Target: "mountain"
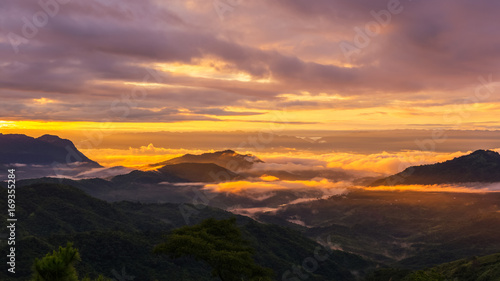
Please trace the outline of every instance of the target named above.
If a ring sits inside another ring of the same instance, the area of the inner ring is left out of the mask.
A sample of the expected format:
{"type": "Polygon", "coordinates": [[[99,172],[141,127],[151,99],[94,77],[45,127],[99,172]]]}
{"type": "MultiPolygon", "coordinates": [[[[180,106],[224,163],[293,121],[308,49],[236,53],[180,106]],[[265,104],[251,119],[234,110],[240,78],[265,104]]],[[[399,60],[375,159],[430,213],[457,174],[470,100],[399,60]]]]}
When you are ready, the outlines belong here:
{"type": "Polygon", "coordinates": [[[0,164],[14,164],[14,163],[30,165],[52,165],[54,162],[62,164],[73,164],[77,162],[89,167],[96,168],[102,167],[96,162],[91,160],[78,150],[70,140],[62,139],[57,136],[49,135],[44,135],[38,138],[35,138],[20,134],[0,134],[0,164]]]}
{"type": "Polygon", "coordinates": [[[344,194],[320,200],[287,205],[273,211],[255,216],[258,221],[286,226],[293,222],[308,237],[326,237],[330,234],[337,247],[351,253],[355,253],[381,263],[409,269],[420,269],[476,255],[481,256],[500,252],[500,193],[467,193],[406,191],[402,192],[368,190],[354,190],[344,194]]]}
{"type": "Polygon", "coordinates": [[[119,175],[112,178],[111,181],[115,183],[159,183],[164,182],[169,183],[218,182],[239,179],[241,176],[229,170],[212,163],[180,163],[178,164],[174,164],[166,165],[154,171],[142,171],[136,170],[124,175],[119,175]]]}
{"type": "Polygon", "coordinates": [[[227,169],[235,172],[237,171],[250,169],[255,163],[263,163],[263,161],[253,155],[249,154],[243,155],[239,154],[232,150],[225,150],[211,153],[204,153],[200,155],[186,154],[185,155],[155,164],[149,165],[151,167],[156,167],[184,163],[212,163],[227,169]]]}
{"type": "Polygon", "coordinates": [[[466,183],[480,182],[483,183],[500,182],[500,154],[494,151],[486,150],[478,150],[470,154],[455,158],[451,160],[440,163],[410,167],[399,173],[383,179],[380,179],[372,183],[371,186],[390,185],[399,185],[420,184],[424,185],[437,184],[466,183]]]}
{"type": "Polygon", "coordinates": [[[0,134],[0,168],[5,169],[12,168],[16,168],[17,178],[32,178],[48,176],[74,176],[80,173],[103,167],[96,162],[93,161],[79,151],[71,141],[66,139],[62,139],[57,136],[49,135],[45,135],[35,138],[20,134],[0,134]]]}
{"type": "Polygon", "coordinates": [[[243,178],[230,170],[213,163],[180,163],[176,164],[166,165],[158,169],[158,171],[164,174],[171,174],[184,179],[189,182],[218,182],[241,179],[243,178]]]}
{"type": "MultiPolygon", "coordinates": [[[[121,272],[123,267],[130,276],[136,276],[136,280],[196,280],[203,281],[213,280],[210,276],[210,269],[204,264],[191,259],[171,259],[167,256],[159,256],[152,253],[153,247],[163,241],[165,235],[171,230],[187,224],[196,224],[207,218],[225,219],[235,217],[244,237],[255,250],[255,260],[259,264],[273,269],[278,280],[282,280],[282,275],[316,255],[320,255],[322,260],[314,271],[305,273],[313,280],[356,280],[356,274],[364,275],[373,264],[356,255],[334,250],[325,250],[316,242],[293,230],[275,225],[261,224],[247,217],[237,216],[222,210],[206,206],[202,208],[188,204],[149,204],[128,202],[108,203],[89,196],[76,188],[67,185],[38,183],[17,188],[16,212],[18,221],[16,225],[16,272],[15,276],[5,271],[0,272],[0,280],[27,280],[33,260],[70,241],[80,250],[82,261],[78,266],[79,273],[93,277],[99,272],[113,278],[112,271],[121,272]]],[[[7,252],[9,246],[4,238],[0,242],[0,251],[7,252]]],[[[0,196],[6,199],[8,190],[4,187],[0,187],[0,196]]],[[[0,208],[7,209],[7,202],[1,199],[0,208]]],[[[0,218],[6,222],[6,214],[1,213],[0,218]]]]}
{"type": "Polygon", "coordinates": [[[496,281],[500,280],[500,253],[489,255],[488,256],[476,257],[476,256],[447,263],[423,270],[413,271],[395,268],[385,268],[377,270],[365,279],[367,281],[383,281],[387,280],[398,281],[425,280],[449,280],[472,281],[496,281]]]}

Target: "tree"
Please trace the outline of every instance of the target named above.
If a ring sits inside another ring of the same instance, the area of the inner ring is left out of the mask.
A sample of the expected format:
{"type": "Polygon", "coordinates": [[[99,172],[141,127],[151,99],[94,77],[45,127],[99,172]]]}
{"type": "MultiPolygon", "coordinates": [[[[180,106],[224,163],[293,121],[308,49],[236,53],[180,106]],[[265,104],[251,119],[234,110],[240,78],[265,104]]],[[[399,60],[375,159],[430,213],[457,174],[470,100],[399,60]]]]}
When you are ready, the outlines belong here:
{"type": "MultiPolygon", "coordinates": [[[[32,269],[33,270],[32,281],[78,281],[78,275],[74,265],[81,260],[78,250],[74,248],[72,243],[67,243],[66,247],[59,246],[58,252],[54,250],[52,254],[49,253],[41,259],[35,259],[32,269]]],[[[110,279],[100,276],[94,281],[112,281],[110,279]]],[[[92,281],[88,278],[84,278],[83,281],[92,281]]]]}
{"type": "Polygon", "coordinates": [[[156,246],[154,250],[155,253],[167,254],[173,258],[189,256],[207,263],[212,267],[212,275],[218,277],[223,281],[260,280],[271,280],[272,270],[258,266],[254,261],[252,257],[254,251],[242,237],[239,229],[236,225],[236,219],[232,218],[227,220],[218,220],[211,218],[204,221],[197,225],[191,226],[185,226],[175,230],[168,236],[166,242],[156,246]]]}
{"type": "Polygon", "coordinates": [[[60,246],[57,252],[54,250],[52,254],[47,254],[43,259],[36,259],[32,268],[33,272],[32,281],[78,281],[78,276],[74,264],[81,260],[77,249],[72,248],[72,243],[68,243],[64,248],[60,246]]]}

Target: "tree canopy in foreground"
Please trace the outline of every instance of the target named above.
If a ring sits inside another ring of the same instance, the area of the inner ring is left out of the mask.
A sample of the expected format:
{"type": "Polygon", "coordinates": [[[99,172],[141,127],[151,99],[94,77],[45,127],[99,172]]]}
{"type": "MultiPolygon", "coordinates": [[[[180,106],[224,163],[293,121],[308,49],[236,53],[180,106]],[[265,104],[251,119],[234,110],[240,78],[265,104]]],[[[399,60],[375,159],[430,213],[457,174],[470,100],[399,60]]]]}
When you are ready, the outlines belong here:
{"type": "Polygon", "coordinates": [[[188,256],[205,262],[212,267],[212,275],[218,277],[223,281],[258,280],[271,280],[272,270],[257,265],[252,258],[254,251],[242,237],[239,229],[236,224],[236,219],[218,220],[210,218],[197,225],[191,226],[184,226],[173,231],[167,238],[165,242],[156,246],[153,252],[167,254],[173,258],[177,258],[188,256]]]}

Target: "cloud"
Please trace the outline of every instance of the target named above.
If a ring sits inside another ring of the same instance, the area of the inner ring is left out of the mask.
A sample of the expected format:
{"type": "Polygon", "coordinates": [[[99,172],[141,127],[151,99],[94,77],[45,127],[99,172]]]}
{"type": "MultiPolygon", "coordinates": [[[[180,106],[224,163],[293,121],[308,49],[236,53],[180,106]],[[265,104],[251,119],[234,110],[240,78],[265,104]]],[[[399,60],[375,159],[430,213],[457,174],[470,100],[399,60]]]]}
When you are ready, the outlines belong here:
{"type": "Polygon", "coordinates": [[[232,213],[246,216],[253,217],[257,214],[266,212],[267,213],[275,213],[279,208],[259,207],[248,208],[243,208],[235,207],[233,208],[226,209],[232,213]]]}
{"type": "Polygon", "coordinates": [[[426,164],[431,164],[453,159],[453,158],[467,154],[467,153],[458,152],[452,153],[440,153],[425,151],[401,151],[403,152],[389,153],[385,152],[365,155],[353,153],[340,153],[324,155],[322,157],[328,161],[328,167],[333,168],[341,168],[347,170],[363,171],[364,172],[388,175],[398,173],[411,166],[416,166],[426,164]]]}
{"type": "Polygon", "coordinates": [[[470,183],[468,184],[457,184],[435,185],[409,185],[387,186],[382,186],[366,188],[367,187],[360,187],[369,190],[395,191],[410,191],[433,192],[446,192],[469,193],[477,193],[496,192],[500,192],[500,183],[470,183]]]}
{"type": "Polygon", "coordinates": [[[130,173],[133,170],[130,168],[123,167],[117,166],[119,167],[105,168],[101,168],[91,169],[91,170],[80,173],[73,177],[78,179],[87,178],[110,178],[118,175],[122,175],[130,173]]]}
{"type": "Polygon", "coordinates": [[[363,153],[344,152],[314,153],[303,151],[295,151],[292,156],[276,153],[263,154],[259,156],[266,163],[256,163],[251,170],[264,172],[279,171],[287,171],[293,173],[298,171],[335,172],[341,172],[349,174],[351,178],[386,175],[394,174],[402,171],[408,167],[413,166],[441,162],[470,153],[472,151],[461,152],[459,151],[450,153],[446,152],[418,151],[411,150],[389,152],[363,153]]]}
{"type": "Polygon", "coordinates": [[[171,149],[155,147],[153,144],[148,144],[150,145],[137,147],[136,148],[130,147],[126,149],[98,148],[92,149],[78,149],[88,157],[106,167],[123,166],[138,169],[147,169],[146,165],[158,163],[172,158],[181,156],[188,153],[200,154],[206,151],[192,149],[194,150],[182,149],[171,149]]]}
{"type": "Polygon", "coordinates": [[[324,192],[326,194],[339,194],[344,192],[349,183],[347,182],[332,182],[326,179],[312,179],[308,181],[259,181],[252,182],[248,181],[242,181],[226,182],[215,184],[209,184],[205,186],[205,189],[215,192],[224,193],[228,192],[231,193],[258,193],[274,191],[291,190],[316,190],[324,192]]]}
{"type": "MultiPolygon", "coordinates": [[[[348,61],[340,46],[342,42],[354,42],[357,27],[364,29],[367,23],[375,20],[372,13],[387,9],[388,0],[329,1],[319,0],[313,3],[304,0],[246,1],[229,13],[225,21],[220,21],[211,3],[174,0],[166,1],[92,1],[75,0],[60,6],[58,11],[27,37],[24,18],[31,22],[37,12],[45,12],[37,2],[4,2],[0,15],[2,28],[8,36],[0,40],[0,77],[1,118],[7,120],[31,119],[40,120],[100,121],[107,119],[117,122],[180,122],[197,120],[218,121],[225,116],[259,117],[263,110],[285,107],[295,110],[326,108],[346,109],[355,108],[405,108],[417,104],[425,108],[432,106],[420,102],[430,100],[442,105],[460,104],[464,98],[472,98],[480,75],[497,80],[500,40],[495,34],[498,26],[497,17],[500,5],[493,1],[401,1],[403,12],[392,15],[389,23],[348,61]],[[128,104],[128,114],[116,113],[110,109],[117,99],[122,106],[128,104]],[[134,100],[138,86],[148,94],[144,99],[134,100]],[[145,76],[156,72],[145,83],[145,76]],[[228,110],[238,106],[245,110],[228,110]]],[[[479,103],[499,102],[499,96],[492,95],[479,103]]],[[[318,124],[322,119],[317,118],[307,124],[318,124]]]]}

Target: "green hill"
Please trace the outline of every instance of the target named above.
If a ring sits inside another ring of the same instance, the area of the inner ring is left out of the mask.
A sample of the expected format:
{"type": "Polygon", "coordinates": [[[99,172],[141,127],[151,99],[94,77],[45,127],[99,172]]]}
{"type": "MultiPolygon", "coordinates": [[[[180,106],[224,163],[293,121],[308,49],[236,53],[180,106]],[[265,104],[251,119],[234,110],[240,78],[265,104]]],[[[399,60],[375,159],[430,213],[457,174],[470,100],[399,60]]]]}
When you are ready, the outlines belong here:
{"type": "Polygon", "coordinates": [[[392,268],[387,268],[378,270],[366,278],[366,281],[383,281],[387,280],[398,281],[416,281],[420,280],[424,281],[443,281],[448,280],[471,281],[496,281],[500,280],[500,253],[481,257],[473,257],[439,265],[438,266],[423,270],[410,272],[411,271],[392,268]]]}
{"type": "MultiPolygon", "coordinates": [[[[100,272],[108,277],[113,277],[112,271],[121,272],[123,267],[129,275],[136,276],[136,280],[213,280],[210,276],[210,269],[202,263],[188,259],[171,260],[167,257],[152,254],[152,248],[163,240],[163,236],[171,230],[184,225],[198,223],[207,218],[213,217],[219,219],[233,217],[231,213],[211,207],[173,204],[148,204],[128,202],[108,203],[89,196],[82,191],[71,186],[45,183],[26,186],[17,188],[17,216],[18,220],[16,249],[17,257],[16,266],[17,272],[14,278],[5,271],[0,272],[0,280],[26,280],[30,273],[30,268],[35,258],[41,257],[59,246],[64,246],[69,241],[74,242],[74,246],[80,250],[82,261],[77,267],[78,273],[95,278],[100,272]],[[185,219],[189,212],[189,220],[185,219]]],[[[295,231],[279,226],[262,224],[245,217],[237,216],[237,222],[244,236],[256,250],[255,260],[258,264],[274,269],[277,280],[281,280],[281,275],[295,265],[300,265],[307,257],[314,257],[315,249],[320,245],[295,231]]],[[[320,263],[317,270],[310,274],[312,280],[355,280],[355,271],[362,275],[372,264],[358,256],[334,250],[326,261],[320,263]]],[[[0,251],[7,252],[6,240],[0,243],[0,251]]],[[[0,197],[6,198],[8,191],[4,188],[0,188],[0,197]]],[[[4,199],[0,203],[0,208],[7,209],[6,203],[4,199]]],[[[6,215],[2,212],[0,219],[6,221],[6,215]]]]}
{"type": "Polygon", "coordinates": [[[481,256],[500,252],[500,193],[487,193],[405,192],[359,190],[342,195],[320,200],[285,206],[275,212],[259,215],[257,220],[286,226],[297,221],[308,227],[296,225],[297,229],[301,228],[304,234],[311,238],[330,235],[338,246],[346,251],[367,257],[382,264],[399,266],[410,269],[420,269],[476,255],[481,256]]]}

